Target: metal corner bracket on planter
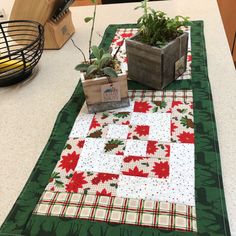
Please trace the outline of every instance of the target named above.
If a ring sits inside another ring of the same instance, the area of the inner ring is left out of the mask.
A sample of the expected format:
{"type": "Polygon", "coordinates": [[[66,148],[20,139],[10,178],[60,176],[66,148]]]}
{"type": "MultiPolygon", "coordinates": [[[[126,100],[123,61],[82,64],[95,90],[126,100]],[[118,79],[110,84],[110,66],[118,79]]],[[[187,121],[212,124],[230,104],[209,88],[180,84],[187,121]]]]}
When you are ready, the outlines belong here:
{"type": "Polygon", "coordinates": [[[128,77],[143,84],[155,89],[162,89],[177,78],[186,71],[187,58],[188,44],[188,33],[185,32],[175,39],[163,47],[159,48],[148,45],[135,40],[137,35],[129,39],[126,39],[126,48],[128,60],[128,77]],[[181,70],[176,70],[176,62],[182,61],[182,66],[181,70]]]}
{"type": "Polygon", "coordinates": [[[90,113],[103,112],[101,111],[116,109],[129,106],[130,104],[128,96],[128,91],[127,74],[125,73],[118,74],[118,77],[116,78],[101,77],[92,79],[85,80],[84,75],[81,71],[80,76],[81,74],[81,79],[84,92],[88,111],[90,113]],[[118,86],[119,100],[113,101],[104,101],[103,97],[102,96],[102,87],[108,85],[113,85],[118,86]]]}

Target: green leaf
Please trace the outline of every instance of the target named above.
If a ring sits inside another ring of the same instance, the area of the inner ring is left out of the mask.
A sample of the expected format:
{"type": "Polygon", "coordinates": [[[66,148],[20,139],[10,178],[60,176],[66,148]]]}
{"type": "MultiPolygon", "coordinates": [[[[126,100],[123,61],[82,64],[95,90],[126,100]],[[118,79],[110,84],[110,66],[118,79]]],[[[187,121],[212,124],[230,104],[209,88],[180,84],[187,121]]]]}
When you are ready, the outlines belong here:
{"type": "Polygon", "coordinates": [[[65,187],[64,186],[63,182],[56,180],[55,182],[55,186],[59,188],[61,187],[65,187]]]}
{"type": "Polygon", "coordinates": [[[90,65],[87,69],[86,75],[90,75],[96,71],[97,71],[98,67],[97,65],[90,65]]]}
{"type": "Polygon", "coordinates": [[[130,112],[117,112],[119,113],[115,113],[114,116],[120,118],[125,118],[129,116],[130,112]]]}
{"type": "Polygon", "coordinates": [[[101,71],[105,72],[103,73],[108,76],[113,78],[117,78],[118,76],[115,70],[110,67],[106,67],[101,71]]]}
{"type": "Polygon", "coordinates": [[[101,58],[100,53],[100,51],[98,47],[96,46],[92,46],[91,49],[94,56],[98,59],[100,59],[101,58]]]}
{"type": "Polygon", "coordinates": [[[51,176],[51,178],[60,178],[59,172],[53,172],[51,176]]]}
{"type": "Polygon", "coordinates": [[[91,0],[92,3],[96,4],[96,0],[91,0]]]}
{"type": "Polygon", "coordinates": [[[105,54],[105,50],[102,48],[99,49],[100,58],[103,58],[101,57],[105,54]]]}
{"type": "Polygon", "coordinates": [[[86,72],[89,66],[89,64],[80,64],[76,66],[75,69],[75,70],[83,72],[86,72]]]}
{"type": "Polygon", "coordinates": [[[93,18],[94,17],[85,17],[84,19],[85,23],[86,23],[90,22],[93,18]]]}
{"type": "Polygon", "coordinates": [[[99,64],[99,68],[103,68],[105,66],[110,62],[112,58],[111,54],[107,53],[104,53],[106,54],[103,54],[100,60],[99,64]]]}

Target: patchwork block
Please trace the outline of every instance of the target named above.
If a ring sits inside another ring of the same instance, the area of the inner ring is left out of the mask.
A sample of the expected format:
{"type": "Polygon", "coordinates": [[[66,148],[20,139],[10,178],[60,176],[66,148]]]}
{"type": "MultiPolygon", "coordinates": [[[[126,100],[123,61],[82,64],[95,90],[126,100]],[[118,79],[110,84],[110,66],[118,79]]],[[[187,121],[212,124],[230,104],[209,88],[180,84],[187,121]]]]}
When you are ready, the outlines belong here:
{"type": "Polygon", "coordinates": [[[79,114],[76,119],[70,134],[69,137],[70,138],[85,138],[87,135],[91,125],[91,123],[94,117],[94,114],[87,114],[81,113],[83,114],[79,114]]]}
{"type": "Polygon", "coordinates": [[[167,160],[155,158],[141,157],[129,156],[124,158],[121,169],[121,173],[124,175],[133,176],[146,177],[163,178],[165,179],[169,177],[169,161],[167,160]]]}
{"type": "MultiPolygon", "coordinates": [[[[77,118],[68,140],[46,188],[46,192],[41,201],[35,210],[38,214],[58,215],[68,217],[141,225],[151,225],[164,228],[170,227],[169,215],[175,208],[177,213],[183,211],[188,207],[195,210],[194,175],[194,135],[192,95],[191,91],[130,91],[130,97],[132,106],[128,108],[103,112],[88,116],[82,112],[77,118]],[[160,220],[153,209],[161,206],[166,209],[167,214],[162,214],[160,220]],[[68,197],[74,198],[78,205],[71,205],[68,197]],[[53,199],[49,199],[53,191],[59,192],[53,199]],[[53,203],[67,201],[67,206],[53,203]],[[118,207],[128,207],[128,212],[118,207]],[[80,130],[82,125],[86,126],[84,130],[80,130]],[[49,207],[46,202],[53,202],[49,207]],[[169,206],[174,207],[170,211],[169,206]],[[84,201],[87,205],[83,205],[84,201]]],[[[175,217],[175,222],[171,221],[171,227],[188,228],[187,224],[191,225],[191,230],[196,229],[196,219],[182,218],[178,213],[175,217]]]]}
{"type": "Polygon", "coordinates": [[[127,125],[123,125],[109,124],[108,127],[107,138],[122,139],[127,139],[128,135],[129,127],[127,125]]]}
{"type": "Polygon", "coordinates": [[[133,140],[128,139],[126,142],[125,155],[126,156],[136,156],[134,155],[145,157],[146,155],[147,141],[133,140]]]}

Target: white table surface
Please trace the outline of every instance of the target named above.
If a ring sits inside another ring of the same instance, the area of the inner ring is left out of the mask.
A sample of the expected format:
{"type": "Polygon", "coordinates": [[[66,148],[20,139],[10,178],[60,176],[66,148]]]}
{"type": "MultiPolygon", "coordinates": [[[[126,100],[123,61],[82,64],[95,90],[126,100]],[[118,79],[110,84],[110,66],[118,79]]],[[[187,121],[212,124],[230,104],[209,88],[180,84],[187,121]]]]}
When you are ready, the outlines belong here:
{"type": "MultiPolygon", "coordinates": [[[[79,79],[78,73],[73,69],[82,59],[81,55],[73,46],[69,40],[61,50],[44,52],[39,64],[39,71],[33,80],[6,88],[0,88],[0,210],[0,224],[2,223],[13,205],[26,182],[44,147],[47,142],[58,113],[71,96],[79,79]]],[[[182,15],[188,15],[193,20],[204,20],[205,27],[204,31],[206,43],[208,63],[208,69],[211,85],[218,131],[222,167],[227,207],[232,235],[236,235],[236,147],[235,143],[236,137],[236,74],[218,8],[216,0],[175,0],[171,1],[151,2],[150,6],[166,12],[169,16],[182,15]]],[[[108,24],[129,23],[134,23],[141,14],[141,10],[133,11],[138,3],[104,5],[98,6],[93,44],[99,43],[102,35],[108,24]]],[[[90,25],[83,22],[84,17],[92,15],[92,7],[73,7],[71,9],[76,32],[72,38],[87,54],[90,25]]],[[[14,0],[0,0],[0,8],[5,8],[8,17],[14,0]]]]}

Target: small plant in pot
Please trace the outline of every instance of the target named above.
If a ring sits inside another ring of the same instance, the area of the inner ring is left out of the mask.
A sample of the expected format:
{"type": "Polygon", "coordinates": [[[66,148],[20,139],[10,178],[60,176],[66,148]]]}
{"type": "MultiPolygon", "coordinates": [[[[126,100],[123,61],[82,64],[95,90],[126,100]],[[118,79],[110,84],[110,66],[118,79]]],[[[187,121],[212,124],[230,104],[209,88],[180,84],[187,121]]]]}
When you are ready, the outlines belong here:
{"type": "Polygon", "coordinates": [[[127,75],[126,73],[122,73],[119,62],[116,58],[119,49],[119,47],[113,57],[109,52],[107,52],[102,48],[97,47],[99,46],[91,46],[92,39],[96,14],[96,0],[91,0],[94,4],[94,8],[93,17],[87,17],[84,19],[86,23],[92,20],[92,25],[90,34],[89,45],[89,60],[86,60],[85,54],[78,48],[81,52],[85,61],[75,67],[76,70],[80,71],[81,79],[86,101],[88,112],[93,113],[113,109],[129,106],[127,75]]]}
{"type": "Polygon", "coordinates": [[[155,11],[147,6],[147,0],[144,0],[138,8],[143,8],[144,14],[138,20],[139,32],[133,37],[126,40],[126,48],[128,60],[128,75],[130,78],[155,89],[162,89],[186,71],[188,44],[188,33],[184,32],[180,27],[186,27],[189,23],[189,17],[176,16],[175,18],[167,18],[166,14],[160,11],[155,11]]]}

